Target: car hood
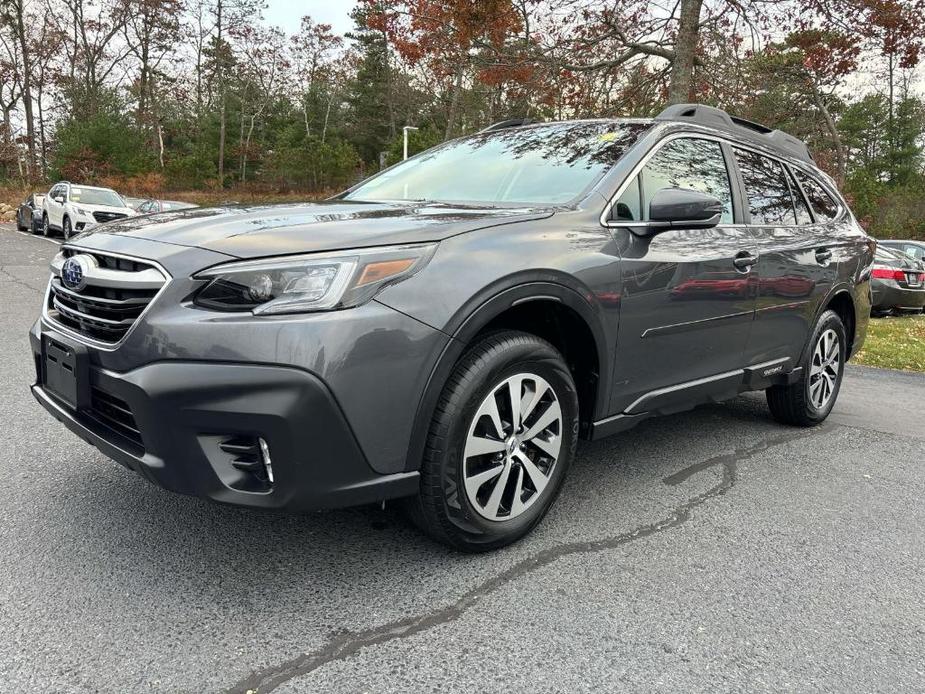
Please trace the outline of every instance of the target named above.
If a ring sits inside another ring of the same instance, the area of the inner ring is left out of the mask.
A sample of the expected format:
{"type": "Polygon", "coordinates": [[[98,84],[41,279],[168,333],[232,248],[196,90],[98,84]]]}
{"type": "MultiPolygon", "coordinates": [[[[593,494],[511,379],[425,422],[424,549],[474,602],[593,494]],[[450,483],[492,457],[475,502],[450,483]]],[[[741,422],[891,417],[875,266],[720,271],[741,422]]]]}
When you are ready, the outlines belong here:
{"type": "Polygon", "coordinates": [[[122,235],[184,246],[203,248],[241,258],[248,258],[385,245],[438,241],[464,232],[513,222],[547,217],[554,213],[550,208],[496,208],[429,203],[362,203],[336,200],[313,203],[185,209],[112,222],[99,229],[86,232],[79,238],[87,239],[95,234],[122,235]]]}

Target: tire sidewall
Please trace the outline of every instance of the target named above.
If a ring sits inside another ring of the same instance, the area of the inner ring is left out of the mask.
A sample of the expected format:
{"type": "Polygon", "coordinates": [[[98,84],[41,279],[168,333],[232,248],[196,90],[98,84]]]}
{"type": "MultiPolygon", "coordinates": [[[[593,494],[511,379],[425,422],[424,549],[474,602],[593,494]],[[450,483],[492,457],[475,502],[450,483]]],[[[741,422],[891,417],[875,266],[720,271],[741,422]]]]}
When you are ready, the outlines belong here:
{"type": "Polygon", "coordinates": [[[552,347],[537,341],[510,345],[498,354],[493,355],[492,364],[477,375],[458,395],[463,405],[450,424],[440,472],[443,505],[448,520],[473,543],[506,544],[530,531],[541,519],[557,496],[574,453],[578,435],[578,401],[573,379],[558,354],[552,347]],[[474,416],[485,397],[507,378],[518,373],[530,373],[544,378],[554,390],[562,412],[562,440],[559,458],[542,496],[520,515],[510,520],[492,521],[482,517],[470,503],[465,489],[463,452],[474,416]]]}
{"type": "Polygon", "coordinates": [[[51,237],[51,229],[49,220],[47,215],[43,215],[42,235],[46,237],[51,237]]]}
{"type": "Polygon", "coordinates": [[[68,217],[64,217],[62,224],[62,235],[65,240],[69,240],[73,234],[71,223],[68,217]]]}
{"type": "Polygon", "coordinates": [[[804,361],[805,376],[803,385],[807,416],[812,420],[819,422],[825,419],[829,415],[837,400],[842,382],[846,364],[847,344],[847,337],[843,322],[835,312],[827,310],[820,318],[812,335],[804,361]],[[817,344],[822,334],[829,329],[833,330],[838,337],[839,353],[839,368],[833,392],[826,404],[821,408],[817,408],[813,403],[810,394],[810,375],[813,357],[817,344]]]}

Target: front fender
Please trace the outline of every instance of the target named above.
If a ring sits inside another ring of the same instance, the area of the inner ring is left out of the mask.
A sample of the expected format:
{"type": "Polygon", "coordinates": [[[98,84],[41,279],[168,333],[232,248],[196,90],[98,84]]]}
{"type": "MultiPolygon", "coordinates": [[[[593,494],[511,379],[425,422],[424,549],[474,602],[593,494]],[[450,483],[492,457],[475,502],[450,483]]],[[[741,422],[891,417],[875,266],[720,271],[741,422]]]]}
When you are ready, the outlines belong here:
{"type": "Polygon", "coordinates": [[[417,408],[409,446],[406,470],[417,470],[423,455],[429,426],[440,395],[454,367],[474,337],[495,318],[509,309],[527,302],[542,300],[558,302],[573,310],[584,320],[591,332],[599,355],[599,370],[600,374],[593,419],[601,418],[609,400],[611,380],[611,351],[604,320],[605,312],[590,292],[584,295],[565,285],[550,281],[530,281],[510,286],[485,298],[488,289],[478,294],[457,313],[447,326],[447,333],[451,336],[432,370],[417,408]]]}

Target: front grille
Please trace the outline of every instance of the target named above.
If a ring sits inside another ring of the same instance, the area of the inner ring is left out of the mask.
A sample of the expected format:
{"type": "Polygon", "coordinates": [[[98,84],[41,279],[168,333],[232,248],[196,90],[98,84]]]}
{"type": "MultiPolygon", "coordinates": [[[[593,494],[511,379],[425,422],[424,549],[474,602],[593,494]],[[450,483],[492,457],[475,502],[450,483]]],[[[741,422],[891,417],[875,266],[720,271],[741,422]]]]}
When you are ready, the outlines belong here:
{"type": "Polygon", "coordinates": [[[137,427],[134,416],[129,405],[119,398],[94,386],[91,390],[91,405],[89,413],[96,421],[140,447],[144,448],[140,432],[137,427]]]}
{"type": "Polygon", "coordinates": [[[124,337],[160,290],[167,280],[163,273],[156,267],[143,261],[93,252],[89,253],[67,247],[52,263],[52,274],[48,296],[47,316],[51,321],[91,339],[108,344],[116,344],[124,337]],[[74,288],[65,287],[60,272],[65,261],[72,256],[90,256],[84,287],[74,288]]]}
{"type": "Polygon", "coordinates": [[[99,223],[103,223],[119,219],[126,218],[128,214],[100,211],[96,211],[92,213],[95,220],[99,223]]]}

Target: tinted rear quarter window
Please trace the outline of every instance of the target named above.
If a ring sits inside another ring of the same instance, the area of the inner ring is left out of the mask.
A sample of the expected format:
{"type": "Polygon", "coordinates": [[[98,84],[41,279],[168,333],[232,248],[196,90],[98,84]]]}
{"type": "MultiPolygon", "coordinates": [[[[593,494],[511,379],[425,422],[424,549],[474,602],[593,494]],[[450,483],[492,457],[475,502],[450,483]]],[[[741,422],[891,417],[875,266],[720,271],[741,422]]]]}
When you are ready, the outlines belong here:
{"type": "Polygon", "coordinates": [[[796,220],[793,200],[783,166],[778,162],[751,151],[734,148],[735,155],[743,179],[751,215],[751,223],[755,225],[796,225],[796,220]]]}
{"type": "Polygon", "coordinates": [[[810,203],[818,221],[831,221],[838,215],[838,205],[819,183],[812,178],[800,171],[795,171],[796,177],[803,189],[810,203]]]}

